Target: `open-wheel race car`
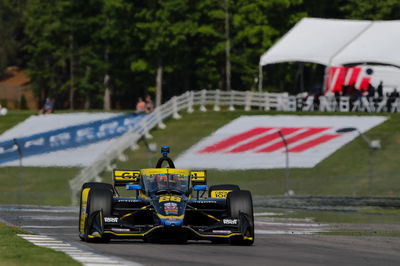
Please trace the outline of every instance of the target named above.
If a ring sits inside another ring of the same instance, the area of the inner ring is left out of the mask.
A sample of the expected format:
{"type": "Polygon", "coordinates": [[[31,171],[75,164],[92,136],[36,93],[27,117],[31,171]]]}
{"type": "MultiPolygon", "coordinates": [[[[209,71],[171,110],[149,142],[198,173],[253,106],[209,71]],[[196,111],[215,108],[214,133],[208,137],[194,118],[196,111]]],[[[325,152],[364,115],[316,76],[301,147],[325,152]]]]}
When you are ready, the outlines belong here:
{"type": "Polygon", "coordinates": [[[207,186],[206,170],[188,170],[175,168],[173,161],[168,157],[169,147],[164,145],[161,149],[163,155],[157,162],[156,168],[137,170],[113,170],[113,184],[93,182],[86,183],[82,185],[79,221],[79,236],[83,241],[106,242],[114,238],[136,238],[151,242],[170,241],[184,244],[188,240],[210,240],[214,243],[229,243],[233,245],[252,245],[254,241],[254,222],[252,198],[251,193],[245,190],[240,190],[239,186],[230,184],[207,186]],[[122,197],[118,190],[121,186],[133,194],[128,197],[122,197]],[[168,162],[168,167],[163,169],[162,165],[168,162]]]}

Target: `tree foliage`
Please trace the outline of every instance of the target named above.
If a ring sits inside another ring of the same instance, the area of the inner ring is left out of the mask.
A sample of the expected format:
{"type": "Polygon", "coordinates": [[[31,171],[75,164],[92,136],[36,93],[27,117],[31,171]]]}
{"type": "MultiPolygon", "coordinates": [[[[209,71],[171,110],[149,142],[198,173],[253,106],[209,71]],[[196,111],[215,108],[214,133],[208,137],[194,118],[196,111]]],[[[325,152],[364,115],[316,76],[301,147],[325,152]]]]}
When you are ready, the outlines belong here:
{"type": "MultiPolygon", "coordinates": [[[[55,1],[41,0],[1,0],[0,8],[0,68],[15,64],[28,68],[33,88],[40,99],[50,96],[55,98],[59,108],[75,107],[80,108],[101,108],[110,91],[113,108],[133,108],[137,97],[154,92],[157,69],[162,68],[164,74],[162,83],[164,99],[187,90],[212,89],[225,89],[225,42],[225,12],[228,3],[229,12],[232,76],[232,88],[238,90],[254,89],[256,80],[260,55],[270,47],[300,19],[307,16],[333,18],[376,19],[397,19],[400,12],[400,3],[396,0],[339,0],[331,1],[309,0],[148,0],[59,0],[55,1]]],[[[266,83],[269,89],[288,90],[293,87],[298,66],[294,64],[279,64],[270,68],[266,83]]]]}

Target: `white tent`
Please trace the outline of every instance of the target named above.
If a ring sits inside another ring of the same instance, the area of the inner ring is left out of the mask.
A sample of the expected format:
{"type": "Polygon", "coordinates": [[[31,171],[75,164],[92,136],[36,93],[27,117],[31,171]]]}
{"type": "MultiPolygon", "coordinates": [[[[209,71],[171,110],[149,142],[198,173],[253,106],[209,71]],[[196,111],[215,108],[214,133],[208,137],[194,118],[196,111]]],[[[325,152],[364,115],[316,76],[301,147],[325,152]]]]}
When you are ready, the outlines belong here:
{"type": "Polygon", "coordinates": [[[400,20],[396,21],[379,21],[371,22],[371,26],[364,32],[348,45],[332,59],[332,65],[340,65],[358,63],[381,63],[400,67],[400,20]]]}
{"type": "Polygon", "coordinates": [[[367,21],[356,21],[329,19],[305,18],[300,21],[279,41],[260,57],[260,65],[265,65],[274,63],[295,61],[319,63],[325,65],[329,65],[332,58],[335,55],[342,49],[351,42],[362,32],[370,26],[371,22],[367,21]]]}
{"type": "Polygon", "coordinates": [[[262,85],[262,66],[275,63],[296,61],[299,62],[309,62],[316,63],[328,66],[337,66],[347,64],[378,63],[396,66],[400,68],[400,20],[392,21],[365,21],[311,18],[303,18],[287,33],[280,40],[261,56],[259,64],[260,70],[259,88],[261,89],[262,85]]]}

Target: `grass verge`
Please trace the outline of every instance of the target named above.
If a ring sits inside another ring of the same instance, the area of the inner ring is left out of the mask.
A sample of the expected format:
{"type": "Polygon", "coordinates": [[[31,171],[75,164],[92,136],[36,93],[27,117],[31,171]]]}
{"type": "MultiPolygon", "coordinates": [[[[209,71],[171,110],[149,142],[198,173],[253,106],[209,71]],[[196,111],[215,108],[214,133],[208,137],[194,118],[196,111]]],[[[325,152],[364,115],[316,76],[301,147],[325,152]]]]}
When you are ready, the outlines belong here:
{"type": "Polygon", "coordinates": [[[75,261],[70,257],[64,253],[45,248],[38,247],[16,235],[25,232],[15,227],[5,225],[0,222],[0,265],[74,265],[82,265],[75,261]]]}
{"type": "Polygon", "coordinates": [[[79,168],[35,167],[25,167],[21,168],[17,167],[2,167],[0,173],[0,204],[19,204],[42,205],[69,205],[71,194],[68,181],[73,178],[79,172],[79,168]]]}

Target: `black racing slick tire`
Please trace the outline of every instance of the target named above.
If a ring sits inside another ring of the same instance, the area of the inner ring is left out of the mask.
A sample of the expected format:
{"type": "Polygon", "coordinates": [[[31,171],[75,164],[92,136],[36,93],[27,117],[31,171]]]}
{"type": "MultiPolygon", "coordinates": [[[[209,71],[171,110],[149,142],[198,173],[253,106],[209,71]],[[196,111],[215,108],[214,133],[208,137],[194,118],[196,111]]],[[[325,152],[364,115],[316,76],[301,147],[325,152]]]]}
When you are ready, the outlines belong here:
{"type": "Polygon", "coordinates": [[[236,191],[240,191],[240,187],[238,185],[230,184],[220,184],[216,185],[213,185],[209,187],[208,194],[209,198],[211,196],[211,192],[217,190],[227,190],[236,191]]]}
{"type": "Polygon", "coordinates": [[[100,183],[90,182],[92,183],[87,183],[82,186],[82,191],[87,188],[90,188],[87,198],[86,208],[82,208],[82,202],[80,212],[85,211],[86,213],[86,219],[84,227],[84,233],[83,238],[81,235],[81,239],[88,242],[92,241],[96,241],[105,242],[109,240],[104,237],[91,239],[89,236],[92,232],[90,231],[92,230],[91,226],[93,222],[95,216],[97,211],[102,211],[103,216],[111,216],[112,212],[112,204],[113,194],[112,185],[104,183],[100,183]]]}
{"type": "Polygon", "coordinates": [[[88,205],[88,214],[92,214],[97,211],[102,210],[104,216],[111,216],[112,208],[112,196],[113,196],[111,191],[107,189],[93,189],[89,192],[88,205]]]}
{"type": "MultiPolygon", "coordinates": [[[[84,222],[85,225],[81,224],[82,215],[82,211],[85,211],[87,215],[88,208],[82,208],[82,195],[84,190],[87,189],[91,189],[89,190],[96,189],[106,189],[112,191],[113,195],[114,193],[114,189],[112,185],[107,183],[95,182],[87,182],[82,185],[80,197],[80,201],[79,224],[79,231],[81,231],[81,226],[86,227],[87,221],[84,222]]],[[[80,238],[83,242],[85,240],[85,236],[84,238],[80,233],[80,238]]]]}
{"type": "Polygon", "coordinates": [[[229,242],[233,245],[252,245],[254,241],[254,219],[252,197],[250,191],[244,190],[234,191],[228,194],[227,201],[228,212],[230,217],[234,218],[241,219],[241,223],[246,222],[247,224],[246,228],[247,228],[245,232],[243,232],[246,238],[240,237],[232,238],[229,242]]]}

